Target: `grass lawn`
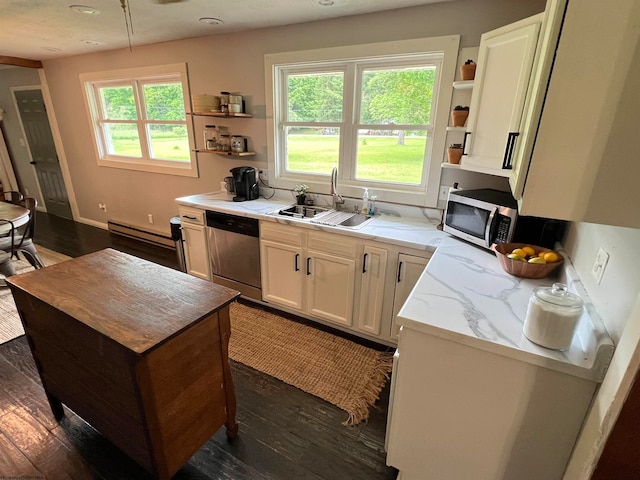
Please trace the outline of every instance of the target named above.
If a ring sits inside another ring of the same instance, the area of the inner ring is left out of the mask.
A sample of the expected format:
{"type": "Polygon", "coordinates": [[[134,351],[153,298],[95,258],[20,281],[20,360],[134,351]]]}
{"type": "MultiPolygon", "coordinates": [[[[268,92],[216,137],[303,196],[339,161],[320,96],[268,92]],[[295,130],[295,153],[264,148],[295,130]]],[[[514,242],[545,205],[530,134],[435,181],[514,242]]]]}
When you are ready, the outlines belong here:
{"type": "MultiPolygon", "coordinates": [[[[425,141],[425,137],[405,137],[405,145],[397,145],[397,137],[371,137],[361,137],[358,146],[358,154],[356,178],[366,180],[374,180],[404,183],[420,183],[422,176],[425,141]]],[[[288,170],[310,173],[330,173],[333,167],[337,166],[339,145],[339,140],[337,136],[325,135],[289,135],[288,140],[288,170]]]]}
{"type": "MultiPolygon", "coordinates": [[[[356,178],[363,180],[372,180],[419,184],[422,178],[425,137],[405,137],[405,145],[398,145],[397,137],[367,136],[359,139],[356,178]]],[[[289,135],[288,140],[288,169],[299,172],[329,174],[334,166],[338,166],[339,139],[335,135],[289,135]]],[[[156,158],[188,162],[191,158],[187,139],[159,138],[153,141],[153,149],[156,158]]],[[[114,150],[117,155],[141,157],[139,146],[136,140],[114,138],[114,150]]]]}
{"type": "MultiPolygon", "coordinates": [[[[153,140],[152,145],[155,158],[178,161],[190,162],[190,150],[187,138],[182,139],[170,138],[160,138],[153,140]]],[[[117,155],[137,157],[141,156],[140,148],[137,139],[133,140],[127,139],[120,139],[114,138],[114,153],[117,155]]]]}

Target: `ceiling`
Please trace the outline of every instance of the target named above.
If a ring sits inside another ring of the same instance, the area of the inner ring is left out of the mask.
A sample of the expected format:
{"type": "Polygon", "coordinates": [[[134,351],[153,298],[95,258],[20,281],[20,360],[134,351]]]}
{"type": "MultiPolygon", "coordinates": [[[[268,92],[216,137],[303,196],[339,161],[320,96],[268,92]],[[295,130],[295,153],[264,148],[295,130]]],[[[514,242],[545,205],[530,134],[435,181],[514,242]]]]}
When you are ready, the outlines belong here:
{"type": "Polygon", "coordinates": [[[299,23],[440,2],[449,0],[198,0],[128,0],[130,15],[125,15],[120,0],[0,0],[0,55],[35,60],[43,60],[118,48],[129,48],[126,20],[131,20],[133,32],[130,37],[132,47],[147,44],[266,27],[299,23]],[[89,14],[80,12],[76,5],[91,7],[100,12],[89,14]],[[207,23],[198,20],[205,17],[221,20],[221,24],[207,23]]]}

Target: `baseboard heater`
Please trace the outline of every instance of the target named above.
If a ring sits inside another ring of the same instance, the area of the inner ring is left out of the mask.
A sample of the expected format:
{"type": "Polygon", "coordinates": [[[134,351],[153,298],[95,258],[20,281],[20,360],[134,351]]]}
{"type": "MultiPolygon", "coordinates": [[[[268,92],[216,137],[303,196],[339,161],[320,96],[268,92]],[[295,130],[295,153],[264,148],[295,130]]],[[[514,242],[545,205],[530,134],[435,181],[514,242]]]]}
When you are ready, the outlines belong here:
{"type": "Polygon", "coordinates": [[[139,227],[131,225],[115,220],[108,220],[108,228],[109,232],[114,234],[170,249],[175,250],[175,241],[170,236],[161,234],[161,233],[144,230],[139,227]]]}

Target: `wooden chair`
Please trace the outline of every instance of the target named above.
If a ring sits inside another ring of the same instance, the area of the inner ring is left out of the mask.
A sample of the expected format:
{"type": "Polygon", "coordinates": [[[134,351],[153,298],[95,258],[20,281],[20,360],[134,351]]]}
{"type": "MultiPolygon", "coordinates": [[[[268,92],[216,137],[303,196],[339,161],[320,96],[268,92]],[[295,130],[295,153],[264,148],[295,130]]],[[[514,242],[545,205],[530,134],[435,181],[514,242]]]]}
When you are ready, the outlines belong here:
{"type": "Polygon", "coordinates": [[[3,199],[3,201],[11,203],[17,205],[22,205],[24,201],[24,197],[22,193],[18,191],[3,191],[2,193],[3,199]]]}
{"type": "Polygon", "coordinates": [[[37,269],[45,266],[37,251],[33,242],[35,231],[36,208],[37,202],[35,198],[27,197],[24,201],[24,205],[30,212],[28,222],[23,226],[11,229],[11,234],[0,238],[0,251],[8,253],[13,257],[19,258],[17,253],[21,252],[32,266],[37,269]]]}
{"type": "MultiPolygon", "coordinates": [[[[16,271],[12,261],[13,252],[0,252],[0,274],[4,275],[5,278],[15,275],[16,271]]],[[[8,235],[13,239],[14,231],[14,225],[10,220],[0,219],[0,224],[10,224],[11,229],[8,235]]],[[[4,281],[0,281],[0,286],[6,286],[6,282],[5,284],[4,281]]]]}

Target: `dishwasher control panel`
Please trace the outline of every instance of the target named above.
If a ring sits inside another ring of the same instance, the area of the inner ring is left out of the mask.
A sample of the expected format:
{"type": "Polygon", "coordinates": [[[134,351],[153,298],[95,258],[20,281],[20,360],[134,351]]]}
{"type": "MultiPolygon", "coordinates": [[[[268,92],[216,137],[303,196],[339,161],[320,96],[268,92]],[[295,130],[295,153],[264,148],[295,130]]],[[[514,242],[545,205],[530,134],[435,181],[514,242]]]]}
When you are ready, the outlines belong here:
{"type": "Polygon", "coordinates": [[[209,227],[258,238],[259,236],[259,221],[255,219],[206,210],[206,225],[209,227]]]}

